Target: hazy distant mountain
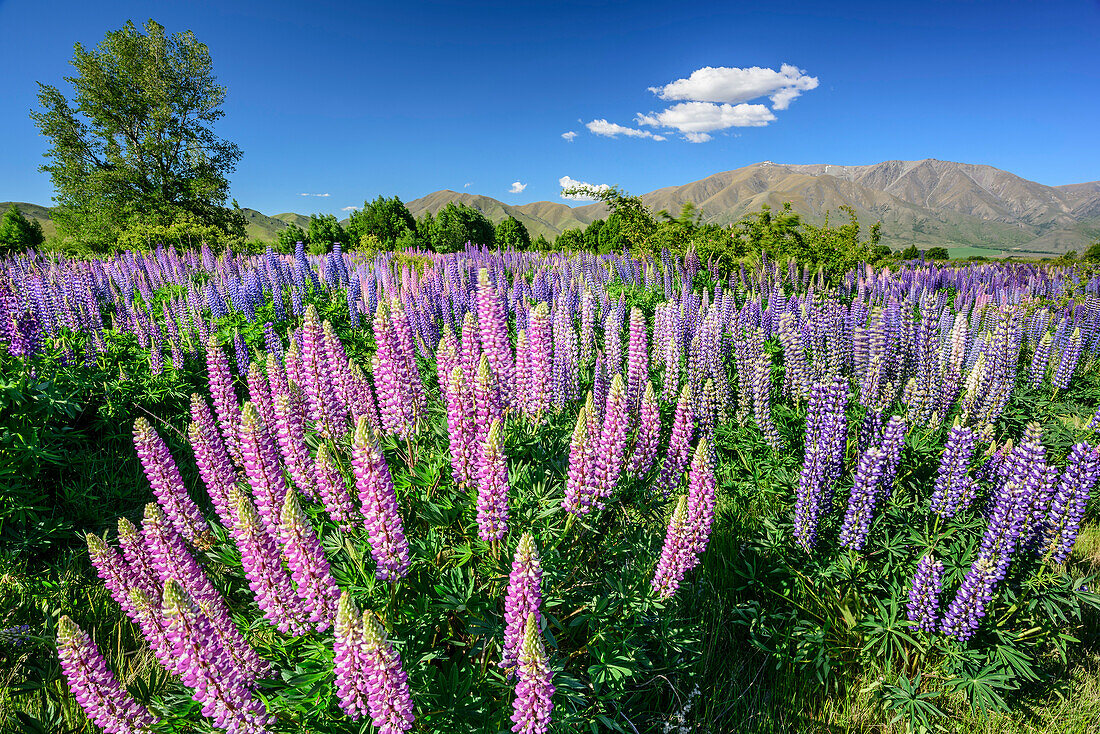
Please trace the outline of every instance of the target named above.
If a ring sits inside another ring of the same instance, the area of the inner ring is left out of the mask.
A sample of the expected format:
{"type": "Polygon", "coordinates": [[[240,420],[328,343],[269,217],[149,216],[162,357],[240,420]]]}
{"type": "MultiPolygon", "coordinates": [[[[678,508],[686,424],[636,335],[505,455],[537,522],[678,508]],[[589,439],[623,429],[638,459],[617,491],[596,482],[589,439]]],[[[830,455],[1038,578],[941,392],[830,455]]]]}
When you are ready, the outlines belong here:
{"type": "MultiPolygon", "coordinates": [[[[641,196],[654,211],[667,210],[675,215],[687,201],[702,209],[704,221],[729,224],[769,203],[775,209],[787,202],[810,222],[822,223],[828,213],[836,222],[841,205],[851,206],[865,225],[883,221],[883,242],[896,250],[914,243],[919,247],[981,248],[995,254],[1050,254],[1083,249],[1100,237],[1100,181],[1056,186],[1043,185],[990,166],[933,160],[893,161],[863,166],[777,164],[765,161],[682,185],[663,188],[641,196]]],[[[607,213],[602,203],[577,206],[547,201],[513,206],[486,196],[443,190],[406,203],[414,216],[437,212],[452,200],[474,207],[496,223],[510,214],[524,223],[534,237],[540,233],[550,238],[569,228],[582,227],[607,213]]],[[[308,216],[290,213],[269,216],[245,208],[249,237],[272,241],[290,222],[308,228],[308,216]]],[[[47,207],[19,203],[25,214],[42,220],[47,236],[54,230],[47,207]]]]}

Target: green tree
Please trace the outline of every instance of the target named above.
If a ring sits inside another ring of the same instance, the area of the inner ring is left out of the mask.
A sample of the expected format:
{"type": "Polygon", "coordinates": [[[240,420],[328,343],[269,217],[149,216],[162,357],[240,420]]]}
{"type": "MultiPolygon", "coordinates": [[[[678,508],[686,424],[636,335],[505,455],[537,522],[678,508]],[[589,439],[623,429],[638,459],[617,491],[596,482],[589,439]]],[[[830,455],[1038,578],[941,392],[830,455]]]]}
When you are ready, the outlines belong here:
{"type": "Polygon", "coordinates": [[[583,231],[579,228],[572,228],[565,230],[559,234],[554,243],[554,248],[558,250],[565,250],[574,251],[583,250],[585,246],[583,231]]]}
{"type": "Polygon", "coordinates": [[[291,222],[287,227],[279,231],[277,235],[277,243],[279,251],[284,252],[293,252],[297,242],[308,243],[309,239],[308,234],[303,228],[291,222]]]}
{"type": "Polygon", "coordinates": [[[1089,246],[1086,250],[1083,259],[1092,262],[1100,262],[1100,241],[1097,241],[1089,246]]]}
{"type": "Polygon", "coordinates": [[[513,216],[508,216],[497,224],[495,230],[495,240],[496,246],[503,249],[510,247],[517,250],[526,250],[531,248],[531,240],[529,232],[523,223],[513,216]]]}
{"type": "Polygon", "coordinates": [[[393,246],[406,230],[416,230],[416,222],[403,202],[396,196],[389,198],[379,196],[372,202],[364,202],[363,209],[352,213],[346,226],[350,246],[355,247],[365,235],[372,235],[384,246],[393,246]]]}
{"type": "Polygon", "coordinates": [[[544,235],[540,233],[536,237],[532,243],[532,249],[539,251],[550,251],[552,248],[552,244],[544,235]]]}
{"type": "Polygon", "coordinates": [[[930,247],[926,253],[926,259],[933,261],[945,261],[951,259],[947,249],[943,247],[930,247]]]}
{"type": "Polygon", "coordinates": [[[23,250],[41,245],[44,240],[42,228],[37,219],[28,220],[13,202],[0,221],[0,254],[23,250]]]}
{"type": "Polygon", "coordinates": [[[914,245],[910,245],[909,247],[895,253],[898,258],[903,261],[917,259],[921,257],[923,253],[914,245]]]}
{"type": "Polygon", "coordinates": [[[642,202],[641,197],[628,195],[617,187],[610,187],[606,189],[596,190],[589,187],[575,187],[562,190],[562,195],[581,195],[588,196],[602,202],[609,208],[611,215],[617,216],[620,235],[636,254],[656,254],[646,243],[657,228],[657,223],[648,207],[642,202]]]}
{"type": "Polygon", "coordinates": [[[307,235],[311,252],[318,254],[328,251],[332,244],[337,243],[348,245],[348,235],[333,214],[313,214],[310,219],[307,235]]]}
{"type": "Polygon", "coordinates": [[[478,245],[493,246],[495,238],[495,230],[492,223],[479,211],[465,204],[449,202],[436,215],[431,224],[430,235],[431,249],[442,254],[460,251],[468,242],[478,245]]]}
{"type": "Polygon", "coordinates": [[[216,136],[211,126],[222,116],[226,90],[216,83],[207,46],[199,42],[190,31],[165,36],[165,28],[150,19],[142,32],[130,21],[119,31],[111,31],[92,51],[76,43],[72,62],[77,74],[64,79],[75,91],[71,102],[56,87],[39,83],[38,98],[42,108],[30,115],[50,144],[42,170],[51,175],[58,205],[54,218],[62,236],[100,248],[114,244],[119,234],[139,221],[161,227],[194,220],[201,227],[211,226],[229,238],[243,238],[245,220],[239,211],[227,207],[228,177],[242,154],[237,146],[216,136]]]}

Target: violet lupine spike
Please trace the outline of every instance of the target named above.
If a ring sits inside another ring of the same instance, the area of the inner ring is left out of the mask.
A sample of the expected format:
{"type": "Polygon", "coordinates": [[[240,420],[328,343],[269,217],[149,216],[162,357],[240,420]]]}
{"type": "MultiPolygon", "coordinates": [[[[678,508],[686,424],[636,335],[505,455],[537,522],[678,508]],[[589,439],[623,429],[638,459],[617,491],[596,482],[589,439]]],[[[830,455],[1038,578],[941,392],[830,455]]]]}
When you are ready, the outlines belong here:
{"type": "Polygon", "coordinates": [[[1030,381],[1033,386],[1037,387],[1043,384],[1046,375],[1050,357],[1052,344],[1052,338],[1050,333],[1046,331],[1036,346],[1031,364],[1029,370],[1030,381]]]}
{"type": "Polygon", "coordinates": [[[1053,563],[1065,563],[1069,556],[1084,518],[1090,494],[1100,476],[1100,449],[1091,447],[1088,443],[1079,443],[1073,446],[1067,458],[1067,462],[1051,500],[1050,507],[1044,523],[1045,536],[1041,552],[1045,553],[1053,563]]]}
{"type": "Polygon", "coordinates": [[[654,488],[666,495],[678,487],[689,460],[690,443],[694,429],[694,424],[692,406],[693,402],[690,383],[686,383],[682,390],[674,414],[668,448],[659,480],[654,488]]]}
{"type": "Polygon", "coordinates": [[[391,473],[380,448],[377,435],[366,420],[361,418],[354,435],[351,450],[353,471],[373,557],[377,565],[376,575],[379,580],[396,582],[407,574],[410,568],[409,548],[398,509],[395,490],[391,473]]]}
{"type": "Polygon", "coordinates": [[[321,444],[318,448],[316,457],[313,463],[313,475],[320,500],[333,522],[337,524],[343,532],[348,532],[363,520],[354,506],[352,497],[343,475],[339,470],[331,453],[325,444],[321,444]]]}
{"type": "Polygon", "coordinates": [[[862,550],[867,538],[877,502],[882,495],[881,483],[886,454],[881,448],[871,447],[864,452],[857,463],[847,511],[841,528],[839,538],[841,545],[856,550],[862,550]]]}
{"type": "Polygon", "coordinates": [[[605,500],[611,496],[617,486],[622,470],[625,454],[630,421],[625,389],[621,373],[616,373],[612,380],[604,410],[603,423],[598,442],[595,446],[593,483],[594,495],[593,507],[597,510],[603,509],[605,500]]]}
{"type": "Polygon", "coordinates": [[[445,402],[448,431],[449,450],[454,481],[461,488],[465,488],[474,482],[476,473],[475,466],[477,444],[475,438],[477,428],[476,424],[473,392],[466,386],[464,370],[457,363],[441,382],[441,391],[445,402]]]}
{"type": "Polygon", "coordinates": [[[531,308],[527,332],[528,340],[530,377],[529,382],[529,400],[528,411],[531,416],[537,418],[546,413],[550,406],[553,368],[553,345],[549,307],[544,301],[531,308]]]}
{"type": "Polygon", "coordinates": [[[232,513],[228,503],[229,489],[235,485],[239,479],[238,471],[232,462],[221,434],[218,430],[205,400],[197,394],[192,394],[191,413],[192,420],[188,427],[188,434],[200,475],[206,487],[214,508],[224,527],[232,526],[232,513]]]}
{"type": "Polygon", "coordinates": [[[325,348],[323,329],[315,306],[311,304],[307,307],[301,328],[300,375],[301,381],[299,385],[307,399],[309,416],[316,426],[319,433],[328,438],[335,438],[340,433],[336,394],[332,384],[328,355],[325,348]]]}
{"type": "Polygon", "coordinates": [[[715,502],[715,479],[711,462],[708,441],[704,435],[698,442],[689,474],[689,485],[688,494],[680,498],[670,519],[663,548],[651,585],[663,599],[675,595],[686,573],[697,565],[701,554],[707,546],[713,521],[715,502]]]}
{"type": "Polygon", "coordinates": [[[277,395],[274,400],[273,411],[277,442],[288,472],[297,489],[312,500],[318,499],[314,478],[311,472],[312,462],[305,441],[305,422],[303,416],[295,408],[289,395],[277,395]]]}
{"type": "Polygon", "coordinates": [[[382,625],[372,613],[365,612],[362,621],[363,672],[366,678],[368,708],[371,719],[379,734],[397,734],[410,730],[413,726],[415,719],[407,675],[403,669],[400,656],[393,648],[382,625]]]}
{"type": "Polygon", "coordinates": [[[971,638],[977,630],[980,619],[985,616],[987,605],[992,601],[997,580],[997,565],[988,557],[983,555],[976,560],[964,578],[962,584],[944,614],[940,627],[942,633],[960,641],[965,641],[971,638]]]}
{"type": "Polygon", "coordinates": [[[326,320],[322,323],[324,355],[327,362],[329,380],[332,387],[332,393],[334,400],[334,415],[339,425],[343,426],[348,419],[352,394],[352,384],[348,359],[342,343],[336,333],[330,321],[326,320]]]}
{"type": "Polygon", "coordinates": [[[881,486],[884,497],[891,497],[900,465],[901,456],[904,446],[907,428],[905,420],[901,416],[893,415],[883,428],[881,439],[881,445],[885,453],[881,486]]]}
{"type": "Polygon", "coordinates": [[[138,625],[145,640],[157,660],[166,671],[174,675],[179,675],[179,661],[175,658],[167,633],[167,620],[163,617],[161,609],[162,589],[158,589],[154,594],[150,594],[139,588],[132,588],[130,592],[132,605],[136,612],[138,625]]]}
{"type": "Polygon", "coordinates": [[[368,701],[370,682],[365,674],[363,616],[347,592],[342,591],[334,624],[334,683],[340,707],[352,720],[358,720],[365,714],[369,714],[368,701]]]}
{"type": "Polygon", "coordinates": [[[230,455],[235,461],[239,462],[238,438],[240,414],[239,402],[233,384],[233,378],[229,368],[228,360],[215,335],[211,335],[206,346],[206,357],[208,373],[208,384],[219,429],[230,455]]]}
{"type": "Polygon", "coordinates": [[[241,555],[241,564],[250,588],[265,619],[283,634],[300,635],[308,632],[310,626],[303,605],[299,602],[291,577],[284,567],[277,542],[266,530],[250,500],[241,492],[234,487],[229,494],[235,511],[232,535],[241,555]]]}
{"type": "Polygon", "coordinates": [[[486,438],[482,445],[478,463],[478,479],[477,520],[481,540],[488,542],[500,541],[507,534],[509,513],[508,498],[509,486],[507,465],[503,450],[501,434],[501,424],[499,419],[493,422],[486,438]]]}
{"type": "Polygon", "coordinates": [[[533,537],[529,532],[525,532],[518,542],[514,556],[505,599],[505,628],[501,660],[499,664],[510,678],[514,675],[525,626],[528,615],[534,614],[537,622],[541,622],[541,613],[542,593],[541,589],[542,571],[540,557],[533,537]]]}
{"type": "Polygon", "coordinates": [[[411,422],[412,409],[401,383],[401,369],[398,362],[400,358],[392,324],[386,314],[384,305],[380,302],[374,318],[374,333],[377,349],[372,361],[372,371],[378,403],[380,423],[383,432],[404,438],[411,434],[413,429],[411,422]]]}
{"type": "Polygon", "coordinates": [[[943,562],[934,558],[930,553],[920,558],[913,578],[908,596],[907,613],[909,621],[914,622],[917,629],[929,633],[934,632],[939,625],[940,603],[944,570],[943,562]]]}
{"type": "Polygon", "coordinates": [[[930,505],[931,511],[944,518],[952,518],[959,512],[967,509],[975,497],[977,490],[977,483],[969,474],[969,467],[977,442],[977,437],[973,430],[956,422],[947,436],[942,453],[930,505]]]}
{"type": "Polygon", "coordinates": [[[275,435],[276,430],[274,410],[272,402],[272,395],[267,377],[264,373],[258,361],[253,361],[249,367],[246,382],[250,402],[255,405],[265,428],[271,435],[275,435]]]}
{"type": "Polygon", "coordinates": [[[583,515],[590,511],[592,502],[591,487],[594,471],[594,449],[592,436],[589,430],[589,419],[587,406],[582,406],[578,414],[576,425],[571,440],[565,494],[562,506],[566,511],[575,516],[583,515]]]}
{"type": "Polygon", "coordinates": [[[282,507],[287,493],[287,488],[274,440],[266,431],[255,407],[250,403],[246,403],[242,411],[238,443],[245,475],[261,518],[270,534],[277,537],[282,507]]]}
{"type": "Polygon", "coordinates": [[[784,443],[772,417],[771,356],[762,351],[753,361],[751,365],[753,369],[749,385],[754,417],[761,432],[770,447],[777,452],[783,449],[784,443]]]}
{"type": "Polygon", "coordinates": [[[153,492],[168,518],[184,538],[197,547],[204,547],[210,544],[209,530],[200,510],[188,493],[177,466],[166,445],[145,418],[141,417],[134,422],[133,441],[144,471],[153,492]]]}
{"type": "Polygon", "coordinates": [[[180,584],[171,579],[166,582],[163,597],[162,613],[167,622],[167,638],[177,663],[177,671],[184,685],[194,690],[193,698],[202,705],[202,714],[211,719],[215,726],[244,734],[262,734],[269,731],[267,727],[274,723],[266,711],[262,702],[255,698],[250,688],[251,681],[233,671],[228,663],[231,653],[223,647],[210,622],[180,584]]]}
{"type": "Polygon", "coordinates": [[[633,414],[637,412],[642,394],[643,384],[648,376],[648,335],[645,317],[642,311],[636,307],[631,307],[628,340],[626,378],[626,399],[628,410],[633,414]]]}
{"type": "Polygon", "coordinates": [[[367,417],[372,425],[376,427],[379,425],[379,418],[373,391],[368,380],[359,365],[355,364],[349,360],[348,368],[350,383],[350,403],[349,408],[353,423],[357,423],[360,417],[367,417]]]}
{"type": "Polygon", "coordinates": [[[845,407],[847,396],[847,386],[841,377],[819,381],[811,389],[806,421],[804,461],[796,497],[794,536],[808,553],[816,543],[818,526],[821,518],[831,506],[833,484],[839,476],[846,442],[846,428],[845,407]]]}
{"type": "Polygon", "coordinates": [[[159,603],[160,590],[162,583],[156,570],[153,565],[153,560],[139,530],[126,517],[119,517],[117,525],[119,546],[131,574],[132,588],[136,588],[141,590],[159,603]]]}
{"type": "Polygon", "coordinates": [[[281,514],[280,535],[283,552],[288,568],[295,583],[296,591],[310,622],[319,633],[327,630],[334,619],[340,592],[333,577],[318,536],[300,505],[295,492],[291,491],[286,494],[281,514]]]}
{"type": "Polygon", "coordinates": [[[129,589],[140,586],[137,575],[117,551],[98,536],[89,533],[86,538],[90,560],[111,596],[131,619],[136,621],[136,611],[133,607],[129,589]]]}
{"type": "Polygon", "coordinates": [[[487,269],[483,268],[478,271],[477,298],[478,310],[477,314],[479,334],[483,352],[487,358],[500,388],[502,403],[506,406],[511,404],[514,387],[514,360],[507,334],[507,319],[495,289],[491,286],[487,269]]]}
{"type": "Polygon", "coordinates": [[[552,699],[555,689],[552,683],[553,674],[550,669],[539,625],[534,613],[529,613],[525,622],[523,636],[518,656],[516,694],[511,719],[513,723],[512,731],[518,734],[545,734],[549,728],[553,706],[552,699]]]}
{"type": "Polygon", "coordinates": [[[142,535],[161,583],[173,580],[181,585],[200,608],[230,657],[226,659],[227,674],[242,675],[251,681],[270,672],[270,664],[261,658],[247,642],[233,622],[224,600],[185,545],[182,538],[166,519],[163,513],[154,502],[146,506],[142,529],[142,535]]]}
{"type": "Polygon", "coordinates": [[[656,458],[661,428],[659,406],[652,382],[648,380],[639,410],[638,430],[629,464],[627,468],[627,473],[634,476],[645,476],[652,467],[656,458]]]}
{"type": "Polygon", "coordinates": [[[1059,361],[1052,379],[1053,388],[1060,390],[1066,388],[1076,370],[1083,346],[1080,328],[1076,327],[1059,354],[1059,361]]]}
{"type": "Polygon", "coordinates": [[[118,681],[108,667],[106,661],[88,635],[67,616],[63,615],[58,621],[57,636],[58,658],[67,683],[76,700],[94,724],[109,734],[136,734],[149,731],[157,721],[148,710],[137,702],[118,681]]]}

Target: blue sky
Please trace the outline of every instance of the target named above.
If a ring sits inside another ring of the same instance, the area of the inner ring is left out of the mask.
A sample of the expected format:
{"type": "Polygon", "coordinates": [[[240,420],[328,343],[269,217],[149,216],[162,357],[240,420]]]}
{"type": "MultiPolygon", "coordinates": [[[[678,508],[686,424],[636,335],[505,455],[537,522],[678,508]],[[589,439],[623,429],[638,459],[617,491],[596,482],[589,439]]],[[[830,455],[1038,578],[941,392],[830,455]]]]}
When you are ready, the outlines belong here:
{"type": "Polygon", "coordinates": [[[1036,2],[805,3],[493,2],[207,2],[0,0],[0,141],[0,199],[50,203],[49,177],[37,171],[47,146],[26,114],[36,103],[36,80],[62,86],[76,41],[92,47],[107,31],[152,17],[172,32],[189,29],[210,47],[216,75],[229,94],[218,133],[240,145],[244,155],[231,181],[238,202],[270,214],[285,211],[336,213],[381,194],[411,199],[445,188],[487,195],[511,203],[559,199],[561,179],[615,185],[637,194],[757,162],[864,164],[890,159],[936,158],[990,164],[1048,185],[1100,180],[1100,4],[1096,0],[1036,2]]]}

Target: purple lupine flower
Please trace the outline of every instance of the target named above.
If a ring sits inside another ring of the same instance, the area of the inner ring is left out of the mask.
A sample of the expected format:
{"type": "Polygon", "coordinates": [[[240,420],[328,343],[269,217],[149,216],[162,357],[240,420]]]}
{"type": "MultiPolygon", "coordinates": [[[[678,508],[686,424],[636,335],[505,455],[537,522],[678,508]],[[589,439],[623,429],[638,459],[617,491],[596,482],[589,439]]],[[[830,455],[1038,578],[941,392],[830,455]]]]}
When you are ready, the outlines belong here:
{"type": "Polygon", "coordinates": [[[920,630],[930,633],[935,631],[939,625],[940,603],[939,599],[942,589],[944,566],[943,562],[934,558],[930,553],[921,558],[918,563],[908,596],[907,611],[908,618],[920,630]]]}
{"type": "Polygon", "coordinates": [[[318,448],[316,457],[313,463],[313,475],[320,500],[332,520],[345,532],[349,531],[362,520],[353,504],[352,497],[343,475],[337,467],[336,462],[326,445],[322,443],[318,448]]]}
{"type": "Polygon", "coordinates": [[[693,432],[692,394],[689,382],[682,389],[674,414],[668,448],[660,476],[655,486],[656,489],[666,495],[673,491],[678,487],[689,460],[690,443],[693,432]]]}
{"type": "Polygon", "coordinates": [[[946,635],[961,641],[969,640],[977,630],[979,621],[985,615],[987,605],[992,601],[997,580],[996,562],[983,554],[974,563],[964,578],[962,584],[945,612],[939,629],[946,635]]]}
{"type": "Polygon", "coordinates": [[[145,640],[157,660],[165,670],[174,675],[179,675],[179,661],[175,658],[167,633],[167,620],[162,616],[161,603],[162,592],[159,588],[155,594],[150,594],[139,588],[130,588],[131,603],[136,612],[138,625],[145,640]]]}
{"type": "Polygon", "coordinates": [[[283,565],[279,547],[274,537],[266,531],[253,505],[244,493],[233,487],[229,493],[234,511],[234,522],[231,528],[235,542],[240,552],[242,567],[249,585],[266,620],[283,634],[300,635],[309,631],[308,613],[297,598],[291,577],[283,565]]]}
{"type": "Polygon", "coordinates": [[[862,455],[857,464],[847,510],[840,532],[839,538],[841,545],[857,550],[861,550],[868,535],[876,504],[882,495],[881,482],[883,469],[885,462],[885,452],[879,447],[870,447],[862,455]]]}
{"type": "Polygon", "coordinates": [[[334,626],[334,681],[340,708],[353,720],[357,720],[368,713],[369,681],[365,674],[363,616],[347,592],[342,592],[340,598],[334,626]]]}
{"type": "Polygon", "coordinates": [[[231,527],[233,516],[228,504],[229,489],[240,479],[237,470],[230,459],[227,449],[221,434],[218,430],[205,400],[197,394],[193,394],[191,401],[191,414],[192,420],[188,427],[188,434],[199,472],[219,518],[225,527],[231,527]]]}
{"type": "Polygon", "coordinates": [[[491,423],[503,416],[504,407],[496,375],[492,372],[487,355],[483,354],[481,358],[473,385],[474,389],[475,427],[474,434],[478,443],[483,442],[489,430],[491,423]]]}
{"type": "Polygon", "coordinates": [[[379,734],[396,734],[410,730],[415,722],[412,700],[406,674],[402,667],[400,655],[395,651],[387,638],[385,629],[373,614],[367,612],[363,614],[362,631],[362,673],[366,680],[368,712],[379,734]]]}
{"type": "Polygon", "coordinates": [[[328,355],[325,348],[323,329],[316,308],[311,304],[307,307],[300,331],[301,340],[300,351],[300,380],[299,385],[307,399],[309,416],[316,426],[319,433],[328,438],[335,438],[339,433],[339,412],[336,395],[332,382],[328,355]]]}
{"type": "Polygon", "coordinates": [[[269,434],[274,436],[276,432],[274,410],[272,402],[272,395],[267,377],[264,373],[259,362],[255,360],[249,367],[246,382],[249,400],[257,409],[265,429],[269,434]]]}
{"type": "Polygon", "coordinates": [[[605,499],[610,497],[617,485],[622,470],[630,424],[628,409],[622,375],[617,372],[612,380],[604,410],[603,423],[598,442],[594,447],[593,506],[597,511],[603,508],[605,499]]]}
{"type": "Polygon", "coordinates": [[[900,416],[894,415],[886,423],[882,430],[881,445],[885,453],[882,474],[881,484],[883,496],[887,498],[891,496],[896,480],[900,465],[901,455],[904,445],[907,428],[905,420],[900,416]]]}
{"type": "Polygon", "coordinates": [[[240,414],[239,402],[233,386],[233,379],[229,367],[228,360],[215,335],[211,335],[206,346],[206,357],[208,372],[208,384],[219,428],[231,457],[239,463],[238,437],[240,414]]]}
{"type": "Polygon", "coordinates": [[[139,582],[134,572],[118,552],[98,536],[89,533],[86,537],[90,561],[112,597],[132,620],[136,621],[136,612],[133,607],[130,595],[130,588],[138,586],[139,582]]]}
{"type": "Polygon", "coordinates": [[[409,548],[398,509],[393,479],[378,442],[378,438],[365,419],[361,418],[355,432],[352,443],[352,466],[373,557],[377,565],[376,575],[379,580],[397,581],[408,573],[410,567],[409,548]]]}
{"type": "Polygon", "coordinates": [[[403,438],[407,437],[413,432],[414,410],[404,386],[401,381],[403,374],[403,358],[400,354],[396,336],[390,319],[386,315],[384,305],[380,303],[374,318],[374,332],[377,349],[371,361],[379,412],[380,422],[383,432],[393,434],[403,438]]]}
{"type": "Polygon", "coordinates": [[[318,632],[326,631],[334,619],[340,592],[331,574],[330,568],[317,534],[300,505],[295,492],[288,491],[282,508],[279,535],[287,565],[296,586],[296,590],[310,621],[318,632]]]}
{"type": "Polygon", "coordinates": [[[1080,328],[1075,328],[1071,336],[1061,350],[1059,357],[1059,361],[1052,379],[1052,384],[1055,389],[1066,389],[1077,367],[1083,347],[1080,328]]]}
{"type": "Polygon", "coordinates": [[[348,359],[342,343],[336,333],[330,321],[326,320],[322,323],[324,355],[327,363],[329,379],[332,389],[332,395],[334,399],[334,416],[339,425],[343,425],[348,418],[352,391],[352,385],[348,359]]]}
{"type": "Polygon", "coordinates": [[[490,283],[487,269],[483,268],[478,272],[477,295],[477,316],[479,335],[483,351],[498,382],[503,403],[509,406],[514,390],[514,361],[507,335],[507,319],[497,293],[490,283]]]}
{"type": "Polygon", "coordinates": [[[521,537],[516,547],[505,600],[505,625],[502,658],[499,664],[510,678],[515,675],[526,622],[529,615],[535,615],[536,623],[541,623],[541,610],[542,596],[541,587],[542,571],[540,559],[534,540],[530,533],[525,532],[521,537]]]}
{"type": "Polygon", "coordinates": [[[305,419],[293,403],[289,395],[279,395],[274,398],[273,412],[277,442],[288,472],[298,490],[308,497],[314,500],[318,499],[314,478],[310,471],[312,463],[305,441],[305,419]]]}
{"type": "Polygon", "coordinates": [[[804,462],[800,477],[795,509],[794,536],[808,553],[816,542],[818,525],[822,516],[828,512],[832,503],[832,488],[841,471],[846,443],[846,424],[845,409],[848,393],[846,381],[839,375],[829,380],[818,381],[812,388],[807,413],[804,462]]]}
{"type": "Polygon", "coordinates": [[[507,467],[502,445],[500,420],[494,420],[486,438],[482,445],[478,463],[478,478],[477,521],[479,529],[479,536],[484,542],[500,541],[507,534],[509,513],[508,500],[509,483],[507,467]]]}
{"type": "Polygon", "coordinates": [[[369,382],[360,367],[349,360],[348,368],[349,376],[349,409],[353,423],[357,423],[360,417],[367,417],[376,428],[379,424],[379,417],[372,389],[369,382]]]}
{"type": "Polygon", "coordinates": [[[943,518],[952,518],[960,511],[966,510],[976,495],[977,483],[969,474],[969,466],[977,441],[977,437],[973,430],[956,423],[950,431],[945,442],[937,474],[934,491],[931,498],[931,510],[943,518]]]}
{"type": "Polygon", "coordinates": [[[1043,384],[1048,367],[1053,339],[1048,331],[1042,337],[1036,346],[1029,371],[1030,383],[1037,387],[1043,384]]]}
{"type": "Polygon", "coordinates": [[[629,412],[633,414],[638,410],[644,383],[648,376],[648,335],[645,317],[642,311],[636,307],[632,307],[630,314],[626,373],[627,377],[626,388],[626,402],[629,412]]]}
{"type": "Polygon", "coordinates": [[[571,439],[565,496],[562,506],[566,511],[575,516],[586,514],[589,510],[592,502],[591,487],[594,471],[594,443],[588,427],[589,419],[587,407],[583,405],[578,414],[576,425],[571,439]]]}
{"type": "Polygon", "coordinates": [[[209,530],[200,510],[188,493],[177,466],[166,445],[145,418],[140,417],[134,422],[133,438],[135,448],[153,492],[169,519],[183,537],[197,547],[204,547],[210,544],[209,530]]]}
{"type": "MultiPolygon", "coordinates": [[[[765,352],[761,351],[751,364],[752,369],[749,387],[751,391],[753,413],[758,426],[766,441],[773,451],[779,451],[783,449],[784,443],[773,420],[771,412],[772,400],[771,369],[771,357],[765,352]]],[[[747,399],[742,401],[747,404],[747,399]]]]}
{"type": "Polygon", "coordinates": [[[225,661],[227,674],[241,675],[251,681],[270,672],[270,664],[261,658],[247,642],[233,622],[224,600],[195,559],[187,549],[181,537],[154,502],[146,506],[142,529],[142,536],[161,584],[173,580],[181,585],[200,608],[221,644],[230,656],[225,661]]]}
{"type": "Polygon", "coordinates": [[[211,719],[215,726],[244,734],[262,734],[274,722],[267,713],[262,702],[253,696],[249,681],[230,665],[231,651],[225,649],[207,617],[182,586],[173,579],[168,579],[164,588],[162,614],[167,621],[167,638],[177,663],[176,669],[184,685],[194,690],[193,699],[202,704],[202,714],[211,719]]]}
{"type": "Polygon", "coordinates": [[[663,548],[651,585],[663,599],[675,594],[685,574],[698,564],[699,557],[708,544],[714,514],[715,496],[715,479],[711,462],[707,437],[699,438],[689,474],[689,490],[687,495],[680,498],[670,519],[663,548]]]}
{"type": "Polygon", "coordinates": [[[89,636],[66,615],[62,615],[58,622],[57,635],[58,658],[66,680],[74,697],[94,724],[110,734],[134,734],[147,731],[157,721],[146,708],[137,703],[110,671],[105,660],[89,636]]]}
{"type": "Polygon", "coordinates": [[[1100,476],[1100,449],[1091,447],[1086,443],[1078,443],[1072,447],[1049,508],[1044,524],[1045,535],[1043,549],[1053,563],[1063,563],[1068,559],[1083,520],[1091,491],[1100,476]]]}
{"type": "Polygon", "coordinates": [[[646,387],[639,410],[639,425],[634,444],[633,452],[627,470],[628,474],[634,476],[643,476],[648,473],[656,458],[660,434],[661,424],[659,407],[654,389],[651,381],[647,381],[646,387]]]}
{"type": "Polygon", "coordinates": [[[449,449],[454,480],[460,488],[464,488],[473,482],[475,478],[476,439],[476,424],[473,392],[466,386],[464,370],[457,363],[448,374],[444,376],[440,384],[446,407],[446,415],[448,430],[449,449]]]}
{"type": "Polygon", "coordinates": [[[517,333],[515,353],[515,382],[514,387],[515,391],[514,404],[520,408],[525,415],[530,415],[529,406],[531,401],[530,392],[531,373],[530,364],[530,349],[525,329],[519,329],[517,333]]]}
{"type": "Polygon", "coordinates": [[[130,574],[131,590],[135,588],[142,591],[159,602],[160,590],[162,583],[156,570],[153,565],[153,560],[140,532],[126,517],[119,517],[117,525],[119,546],[121,550],[130,574]]]}
{"type": "Polygon", "coordinates": [[[242,411],[238,444],[245,475],[261,518],[269,533],[277,536],[281,511],[287,492],[287,488],[273,438],[267,433],[255,408],[251,403],[246,403],[242,411]]]}
{"type": "Polygon", "coordinates": [[[518,656],[516,694],[511,719],[513,723],[512,731],[518,734],[545,734],[549,728],[553,706],[552,699],[555,689],[552,683],[553,674],[549,667],[544,645],[535,613],[531,612],[527,616],[518,656]]]}
{"type": "Polygon", "coordinates": [[[528,382],[529,399],[527,407],[528,414],[537,418],[546,412],[550,406],[553,365],[553,345],[549,307],[544,301],[531,308],[527,330],[530,376],[528,382]]]}

